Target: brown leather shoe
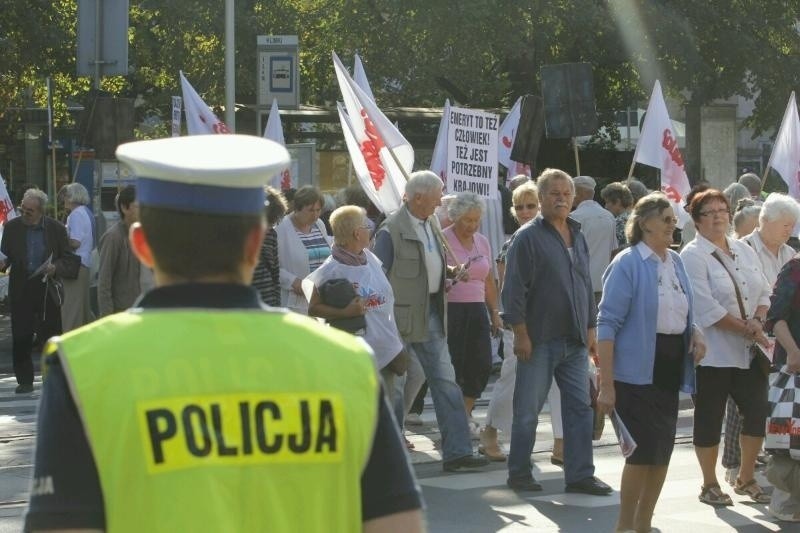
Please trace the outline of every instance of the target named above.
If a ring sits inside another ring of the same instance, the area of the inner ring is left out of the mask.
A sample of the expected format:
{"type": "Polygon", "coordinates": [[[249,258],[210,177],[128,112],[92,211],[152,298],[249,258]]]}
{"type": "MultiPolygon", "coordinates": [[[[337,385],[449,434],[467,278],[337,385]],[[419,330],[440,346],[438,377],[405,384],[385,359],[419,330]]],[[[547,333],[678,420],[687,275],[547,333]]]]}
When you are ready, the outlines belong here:
{"type": "Polygon", "coordinates": [[[500,448],[497,439],[497,429],[490,426],[488,426],[481,430],[479,440],[478,452],[486,457],[491,461],[498,462],[506,461],[507,457],[500,448]]]}

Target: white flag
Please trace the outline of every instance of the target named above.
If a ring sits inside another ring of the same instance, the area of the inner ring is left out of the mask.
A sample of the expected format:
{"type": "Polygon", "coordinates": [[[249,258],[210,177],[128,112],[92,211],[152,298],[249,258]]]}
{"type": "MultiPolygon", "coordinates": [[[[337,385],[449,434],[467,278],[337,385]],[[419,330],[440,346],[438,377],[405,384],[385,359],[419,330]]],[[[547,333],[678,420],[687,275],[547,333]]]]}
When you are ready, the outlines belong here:
{"type": "Polygon", "coordinates": [[[355,141],[368,169],[371,180],[383,203],[375,206],[387,214],[400,207],[405,189],[405,174],[410,173],[413,167],[414,155],[412,146],[349,75],[336,54],[333,53],[334,67],[355,141]],[[391,148],[394,158],[390,152],[391,148]]]}
{"type": "Polygon", "coordinates": [[[5,181],[0,174],[0,224],[4,224],[8,221],[18,217],[5,184],[5,181]]]}
{"type": "Polygon", "coordinates": [[[192,135],[230,133],[228,128],[209,108],[187,80],[181,70],[180,76],[188,134],[192,135]]]}
{"type": "Polygon", "coordinates": [[[498,162],[507,168],[507,173],[506,181],[507,183],[514,177],[520,174],[531,175],[531,171],[530,166],[524,163],[516,162],[511,159],[511,154],[519,124],[521,116],[522,97],[519,97],[501,125],[498,134],[498,162]]]}
{"type": "Polygon", "coordinates": [[[430,166],[430,170],[438,175],[446,185],[447,166],[448,158],[448,118],[450,114],[450,104],[449,99],[446,99],[443,110],[442,118],[441,118],[430,166]]]}
{"type": "Polygon", "coordinates": [[[354,73],[353,78],[356,83],[373,102],[375,101],[374,95],[369,84],[364,68],[359,55],[356,52],[354,59],[354,73]]]}
{"type": "Polygon", "coordinates": [[[661,189],[672,202],[678,221],[678,227],[682,228],[689,217],[682,206],[683,198],[690,192],[691,188],[685,170],[684,162],[678,146],[678,140],[669,116],[659,81],[657,79],[650,99],[634,155],[634,161],[640,163],[661,169],[661,189]]]}
{"type": "Polygon", "coordinates": [[[800,117],[799,119],[795,93],[792,91],[769,161],[768,166],[776,170],[787,185],[789,195],[800,201],[800,117]]]}
{"type": "MultiPolygon", "coordinates": [[[[285,147],[285,140],[278,107],[277,100],[273,99],[271,108],[263,135],[264,138],[271,140],[285,147]]],[[[286,190],[293,187],[291,176],[291,169],[288,167],[280,172],[270,181],[270,185],[281,190],[286,190]]]]}

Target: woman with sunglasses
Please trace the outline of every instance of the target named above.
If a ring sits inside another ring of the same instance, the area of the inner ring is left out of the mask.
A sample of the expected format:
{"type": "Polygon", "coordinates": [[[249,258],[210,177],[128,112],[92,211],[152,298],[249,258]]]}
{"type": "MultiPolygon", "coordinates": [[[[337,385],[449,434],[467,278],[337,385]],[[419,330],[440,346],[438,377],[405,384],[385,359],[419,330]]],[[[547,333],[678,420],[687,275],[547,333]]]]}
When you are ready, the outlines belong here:
{"type": "Polygon", "coordinates": [[[498,305],[498,293],[491,265],[492,252],[488,239],[478,232],[485,207],[483,199],[475,193],[464,192],[458,194],[448,205],[448,216],[453,224],[443,231],[452,253],[447,256],[448,266],[463,265],[467,279],[453,282],[448,292],[447,327],[448,346],[456,376],[456,381],[461,388],[467,415],[470,420],[470,428],[474,438],[479,436],[477,424],[470,419],[475,402],[486,387],[491,370],[491,335],[496,335],[502,328],[498,305]]]}

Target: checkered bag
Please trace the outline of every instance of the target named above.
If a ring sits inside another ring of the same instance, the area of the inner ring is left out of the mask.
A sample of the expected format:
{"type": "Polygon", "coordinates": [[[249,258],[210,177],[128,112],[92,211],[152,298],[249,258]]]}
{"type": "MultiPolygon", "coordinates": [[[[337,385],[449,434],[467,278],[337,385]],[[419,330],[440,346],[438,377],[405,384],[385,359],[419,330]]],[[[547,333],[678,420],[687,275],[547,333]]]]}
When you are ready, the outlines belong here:
{"type": "Polygon", "coordinates": [[[764,446],[767,451],[789,452],[792,459],[800,460],[800,375],[787,372],[785,365],[772,381],[768,395],[770,414],[767,419],[766,436],[764,446]]]}

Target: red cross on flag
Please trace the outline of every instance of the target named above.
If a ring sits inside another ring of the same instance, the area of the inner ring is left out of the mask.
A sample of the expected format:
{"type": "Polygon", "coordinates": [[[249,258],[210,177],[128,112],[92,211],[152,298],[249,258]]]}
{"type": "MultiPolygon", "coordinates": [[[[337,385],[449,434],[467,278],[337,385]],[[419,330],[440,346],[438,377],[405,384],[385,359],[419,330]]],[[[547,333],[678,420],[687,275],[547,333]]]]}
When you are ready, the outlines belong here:
{"type": "Polygon", "coordinates": [[[5,180],[0,175],[0,224],[4,224],[9,220],[14,219],[17,215],[5,184],[5,180]]]}

